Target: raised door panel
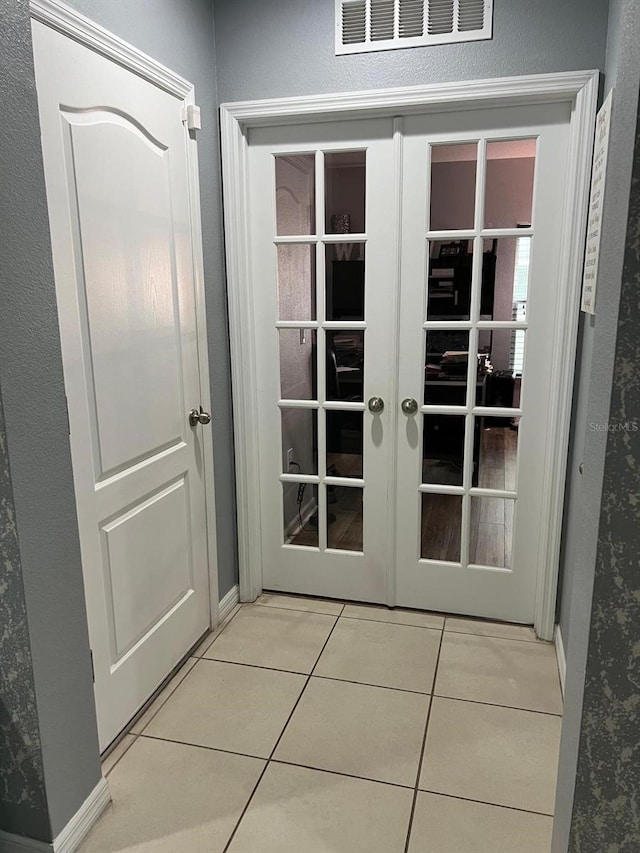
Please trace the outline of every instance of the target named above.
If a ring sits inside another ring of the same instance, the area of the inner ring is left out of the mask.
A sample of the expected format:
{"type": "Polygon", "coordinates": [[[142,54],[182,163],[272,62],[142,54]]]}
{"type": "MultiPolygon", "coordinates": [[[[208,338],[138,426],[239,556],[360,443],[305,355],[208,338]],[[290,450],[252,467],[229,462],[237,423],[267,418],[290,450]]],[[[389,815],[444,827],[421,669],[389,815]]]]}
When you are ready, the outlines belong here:
{"type": "Polygon", "coordinates": [[[189,530],[190,508],[186,478],[181,477],[178,481],[150,496],[126,512],[101,526],[103,571],[105,583],[112,666],[116,665],[125,655],[164,619],[194,589],[193,552],[189,530]]]}
{"type": "Polygon", "coordinates": [[[94,444],[94,470],[98,481],[181,440],[184,420],[181,380],[180,323],[169,163],[170,153],[162,143],[150,137],[137,123],[109,111],[90,111],[80,115],[68,114],[70,142],[68,169],[72,169],[80,245],[76,256],[82,258],[82,269],[78,274],[79,302],[86,312],[81,319],[87,355],[85,366],[94,444]]]}

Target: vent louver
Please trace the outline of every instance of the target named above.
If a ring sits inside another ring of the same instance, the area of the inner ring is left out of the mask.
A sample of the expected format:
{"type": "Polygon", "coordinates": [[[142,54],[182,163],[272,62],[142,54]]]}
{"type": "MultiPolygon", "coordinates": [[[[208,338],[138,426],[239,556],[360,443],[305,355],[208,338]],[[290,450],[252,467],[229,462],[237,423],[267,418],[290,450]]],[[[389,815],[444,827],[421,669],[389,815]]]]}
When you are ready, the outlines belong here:
{"type": "Polygon", "coordinates": [[[347,45],[361,43],[365,42],[367,37],[366,18],[366,12],[367,0],[357,0],[357,2],[342,2],[342,38],[343,44],[347,45]]]}
{"type": "Polygon", "coordinates": [[[344,54],[488,39],[492,37],[493,0],[336,0],[336,54],[344,54]]]}

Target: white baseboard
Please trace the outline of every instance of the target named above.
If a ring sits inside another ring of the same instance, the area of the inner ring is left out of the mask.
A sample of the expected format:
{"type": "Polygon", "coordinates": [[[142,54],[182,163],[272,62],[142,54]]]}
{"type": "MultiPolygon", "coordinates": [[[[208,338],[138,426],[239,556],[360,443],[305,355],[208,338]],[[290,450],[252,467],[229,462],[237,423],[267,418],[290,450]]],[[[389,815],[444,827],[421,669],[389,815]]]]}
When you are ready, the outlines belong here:
{"type": "Polygon", "coordinates": [[[106,778],[102,778],[80,808],[53,842],[53,853],[74,853],[112,800],[106,778]]]}
{"type": "Polygon", "coordinates": [[[558,623],[555,630],[555,645],[558,668],[563,698],[565,693],[566,667],[566,660],[565,651],[560,628],[558,623]]]}
{"type": "Polygon", "coordinates": [[[45,842],[0,831],[0,852],[5,853],[74,853],[111,801],[107,780],[103,777],[76,813],[53,842],[45,842]]]}
{"type": "Polygon", "coordinates": [[[233,610],[239,602],[239,588],[237,584],[220,600],[219,607],[219,624],[223,622],[233,610]]]}

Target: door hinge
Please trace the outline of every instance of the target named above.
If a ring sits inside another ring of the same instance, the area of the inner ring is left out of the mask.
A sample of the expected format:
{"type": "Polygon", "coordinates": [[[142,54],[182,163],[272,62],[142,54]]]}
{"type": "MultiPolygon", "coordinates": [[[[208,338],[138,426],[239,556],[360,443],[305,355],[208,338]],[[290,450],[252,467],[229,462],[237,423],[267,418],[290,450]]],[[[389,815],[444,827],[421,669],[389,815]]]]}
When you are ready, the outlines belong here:
{"type": "Polygon", "coordinates": [[[95,674],[94,661],[93,652],[94,651],[90,650],[90,660],[91,662],[92,680],[95,685],[95,674]]]}
{"type": "Polygon", "coordinates": [[[200,107],[194,104],[189,104],[183,111],[183,121],[186,125],[188,130],[193,131],[201,129],[201,114],[200,107]]]}
{"type": "Polygon", "coordinates": [[[69,413],[68,398],[65,394],[65,406],[67,425],[68,434],[70,435],[71,430],[70,429],[70,420],[69,413]]]}

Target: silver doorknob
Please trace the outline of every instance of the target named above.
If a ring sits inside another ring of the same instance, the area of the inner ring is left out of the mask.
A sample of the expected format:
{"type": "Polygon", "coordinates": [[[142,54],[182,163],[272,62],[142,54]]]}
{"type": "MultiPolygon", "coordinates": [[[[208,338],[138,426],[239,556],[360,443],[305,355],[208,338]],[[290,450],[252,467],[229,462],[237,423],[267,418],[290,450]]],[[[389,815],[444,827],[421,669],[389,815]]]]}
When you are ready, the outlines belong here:
{"type": "Polygon", "coordinates": [[[384,400],[380,397],[374,396],[369,399],[368,403],[368,407],[369,411],[375,414],[380,414],[384,409],[384,400]]]}
{"type": "Polygon", "coordinates": [[[418,410],[418,405],[417,401],[413,398],[405,398],[401,404],[402,411],[407,415],[414,415],[418,410]]]}
{"type": "Polygon", "coordinates": [[[203,410],[202,406],[200,406],[200,409],[192,409],[189,414],[189,422],[192,427],[199,425],[197,424],[208,425],[211,421],[211,414],[203,410]]]}

